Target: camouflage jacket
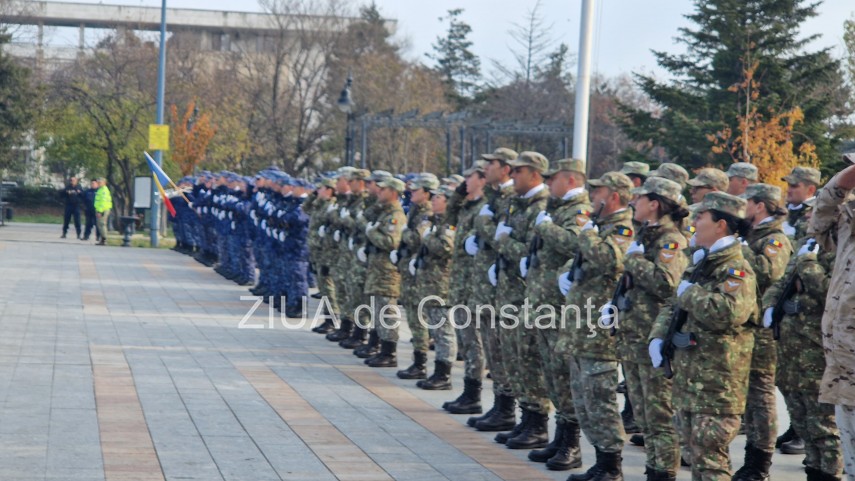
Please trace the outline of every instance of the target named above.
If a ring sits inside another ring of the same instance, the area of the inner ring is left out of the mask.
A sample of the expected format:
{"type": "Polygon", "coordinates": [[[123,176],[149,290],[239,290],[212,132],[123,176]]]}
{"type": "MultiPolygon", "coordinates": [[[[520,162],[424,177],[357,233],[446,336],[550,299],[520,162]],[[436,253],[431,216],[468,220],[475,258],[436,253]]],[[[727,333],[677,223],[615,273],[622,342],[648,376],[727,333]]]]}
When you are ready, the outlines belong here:
{"type": "Polygon", "coordinates": [[[689,261],[684,252],[687,241],[680,229],[669,217],[665,217],[656,225],[648,225],[640,238],[635,239],[645,247],[644,253],[629,255],[625,261],[625,269],[630,279],[630,287],[626,295],[629,306],[629,310],[619,312],[617,334],[618,349],[621,359],[637,362],[649,362],[648,339],[657,316],[668,299],[673,296],[689,261]]]}
{"type": "Polygon", "coordinates": [[[759,311],[759,302],[766,290],[783,276],[788,262],[792,253],[792,245],[782,230],[783,218],[777,218],[771,221],[755,226],[745,240],[749,244],[742,247],[744,257],[751,266],[754,272],[756,281],[758,306],[753,319],[755,326],[762,326],[762,317],[759,311]]]}
{"type": "Polygon", "coordinates": [[[457,207],[455,216],[448,221],[456,221],[456,230],[451,265],[450,281],[448,303],[452,305],[464,305],[471,299],[473,271],[480,270],[475,264],[475,257],[468,255],[465,250],[465,242],[468,237],[477,235],[474,225],[475,218],[487,200],[483,197],[473,200],[467,200],[460,198],[455,199],[456,193],[453,198],[457,207]]]}
{"type": "MultiPolygon", "coordinates": [[[[658,315],[650,335],[650,340],[655,338],[664,339],[668,331],[672,308],[677,302],[687,314],[687,320],[681,332],[693,333],[698,345],[692,349],[676,351],[672,365],[675,376],[673,382],[673,401],[675,409],[698,413],[737,415],[743,413],[745,408],[754,339],[746,325],[757,303],[755,277],[748,262],[743,257],[740,242],[735,239],[730,245],[708,254],[698,281],[686,289],[680,297],[673,296],[658,315]]],[[[692,265],[683,274],[683,280],[689,280],[697,266],[692,265]]]]}
{"type": "Polygon", "coordinates": [[[338,218],[338,209],[337,198],[334,197],[327,201],[323,208],[315,208],[312,217],[317,226],[314,230],[318,240],[318,249],[320,253],[320,261],[322,266],[333,266],[337,264],[340,257],[339,252],[339,244],[334,241],[333,234],[334,230],[333,226],[334,224],[333,220],[338,218]],[[324,236],[320,237],[318,230],[323,226],[325,230],[324,236]]]}
{"type": "Polygon", "coordinates": [[[320,198],[314,194],[309,196],[303,204],[303,210],[309,217],[309,227],[307,240],[309,248],[311,261],[318,267],[325,262],[324,260],[325,254],[322,243],[324,239],[320,237],[317,231],[322,224],[322,214],[325,210],[332,200],[325,200],[320,198]]]}
{"type": "Polygon", "coordinates": [[[408,268],[410,261],[416,257],[420,249],[423,233],[432,226],[430,219],[433,214],[430,202],[425,202],[421,204],[411,204],[407,217],[406,225],[403,231],[401,243],[397,250],[398,256],[398,269],[401,276],[401,293],[398,300],[402,304],[408,304],[417,305],[419,301],[417,297],[416,279],[410,274],[408,268]]]}
{"type": "MultiPolygon", "coordinates": [[[[564,299],[559,290],[556,275],[564,264],[575,255],[578,248],[577,240],[581,227],[588,222],[591,208],[587,191],[583,192],[569,199],[549,198],[546,210],[550,215],[553,222],[545,222],[535,227],[537,238],[532,242],[537,242],[536,254],[537,262],[533,264],[533,259],[529,257],[529,269],[526,281],[526,295],[533,306],[548,304],[558,307],[564,303],[564,299]]],[[[528,255],[532,254],[530,246],[528,255]]]]}
{"type": "Polygon", "coordinates": [[[364,292],[367,295],[383,296],[396,299],[400,294],[400,275],[396,266],[392,264],[389,255],[391,251],[397,249],[401,240],[403,228],[406,221],[406,217],[399,202],[378,205],[376,227],[367,231],[366,236],[368,244],[366,248],[368,263],[364,292]]]}
{"type": "Polygon", "coordinates": [[[471,285],[470,300],[476,304],[489,305],[496,303],[496,289],[489,282],[487,273],[490,267],[497,259],[497,253],[494,247],[494,237],[496,228],[499,222],[507,219],[510,202],[515,195],[513,184],[511,183],[499,189],[488,186],[485,190],[486,202],[490,207],[495,216],[479,216],[476,211],[474,221],[474,234],[478,240],[479,250],[474,260],[474,266],[470,273],[471,277],[469,281],[471,285]]]}
{"type": "MultiPolygon", "coordinates": [[[[579,357],[612,361],[617,360],[615,341],[607,329],[599,328],[600,308],[609,301],[616,284],[624,269],[624,255],[633,238],[631,209],[626,208],[600,219],[597,223],[600,232],[592,229],[581,232],[578,238],[579,252],[583,257],[581,268],[584,274],[582,281],[574,283],[567,297],[567,304],[578,307],[581,321],[565,317],[557,348],[562,352],[570,352],[579,357]]],[[[567,271],[570,266],[566,265],[558,273],[567,271]]]]}
{"type": "Polygon", "coordinates": [[[500,255],[497,259],[497,303],[502,304],[522,304],[525,298],[526,282],[521,276],[520,269],[520,260],[528,255],[528,248],[535,235],[535,221],[539,213],[545,210],[549,195],[549,191],[545,184],[541,184],[542,188],[530,197],[517,196],[510,203],[506,225],[513,229],[508,235],[500,237],[495,243],[496,249],[500,255]]]}
{"type": "Polygon", "coordinates": [[[427,296],[437,296],[445,300],[448,295],[451,269],[452,255],[454,249],[456,226],[446,225],[444,216],[440,214],[434,214],[430,220],[431,226],[422,240],[419,253],[415,256],[417,269],[416,282],[416,305],[427,296]]]}
{"type": "Polygon", "coordinates": [[[812,207],[803,204],[794,209],[789,207],[786,221],[783,223],[782,228],[786,235],[793,241],[799,241],[807,235],[808,220],[809,218],[808,214],[812,211],[812,207]]]}

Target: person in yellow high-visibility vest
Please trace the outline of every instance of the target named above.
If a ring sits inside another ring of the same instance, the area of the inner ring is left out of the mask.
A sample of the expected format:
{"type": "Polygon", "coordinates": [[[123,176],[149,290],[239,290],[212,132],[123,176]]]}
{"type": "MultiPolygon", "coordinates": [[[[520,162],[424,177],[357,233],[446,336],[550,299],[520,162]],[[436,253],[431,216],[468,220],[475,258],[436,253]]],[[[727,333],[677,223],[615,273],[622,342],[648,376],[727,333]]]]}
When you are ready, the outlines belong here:
{"type": "Polygon", "coordinates": [[[98,189],[96,192],[94,203],[97,221],[97,226],[100,236],[100,240],[97,245],[105,245],[107,236],[107,222],[113,205],[110,191],[106,184],[106,179],[102,177],[98,179],[98,189]]]}

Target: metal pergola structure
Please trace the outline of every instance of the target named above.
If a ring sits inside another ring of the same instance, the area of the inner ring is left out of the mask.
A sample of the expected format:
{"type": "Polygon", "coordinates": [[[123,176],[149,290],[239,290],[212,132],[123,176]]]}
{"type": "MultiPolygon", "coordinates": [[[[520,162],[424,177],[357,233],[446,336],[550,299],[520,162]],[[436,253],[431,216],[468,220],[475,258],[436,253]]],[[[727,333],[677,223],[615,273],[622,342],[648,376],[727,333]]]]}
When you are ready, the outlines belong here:
{"type": "Polygon", "coordinates": [[[567,157],[569,142],[568,138],[572,130],[563,124],[554,122],[508,121],[496,121],[488,119],[473,119],[467,111],[448,114],[441,111],[420,115],[418,108],[398,115],[394,115],[394,111],[390,110],[376,114],[363,114],[356,119],[360,124],[360,149],[362,168],[366,167],[368,152],[370,144],[369,134],[372,130],[394,128],[417,128],[433,130],[444,130],[446,139],[446,168],[447,174],[451,173],[455,132],[459,140],[460,173],[478,159],[483,140],[483,152],[493,151],[492,140],[497,135],[549,136],[560,138],[563,157],[567,157]],[[467,145],[469,149],[469,163],[467,164],[467,145]]]}

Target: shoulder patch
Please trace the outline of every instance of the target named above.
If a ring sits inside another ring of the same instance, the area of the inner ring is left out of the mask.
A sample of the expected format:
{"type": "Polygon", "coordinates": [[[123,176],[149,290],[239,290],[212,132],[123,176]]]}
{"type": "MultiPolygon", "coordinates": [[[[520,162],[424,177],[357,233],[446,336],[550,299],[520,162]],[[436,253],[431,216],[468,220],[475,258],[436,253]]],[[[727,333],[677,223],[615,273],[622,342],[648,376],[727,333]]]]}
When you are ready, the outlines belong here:
{"type": "Polygon", "coordinates": [[[586,210],[581,209],[576,211],[575,221],[579,227],[584,226],[588,222],[591,212],[586,210]]]}
{"type": "Polygon", "coordinates": [[[723,290],[727,293],[734,293],[742,286],[744,282],[742,278],[733,277],[729,277],[722,283],[723,290]]]}
{"type": "Polygon", "coordinates": [[[662,248],[659,253],[659,261],[666,264],[671,263],[677,255],[676,252],[679,248],[679,244],[675,243],[667,243],[662,245],[662,248]]]}
{"type": "Polygon", "coordinates": [[[690,225],[691,226],[686,227],[685,231],[692,235],[696,232],[696,228],[695,227],[690,225]]]}
{"type": "Polygon", "coordinates": [[[767,257],[773,258],[777,256],[783,246],[782,243],[774,239],[770,239],[764,249],[764,252],[767,257]]]}
{"type": "Polygon", "coordinates": [[[617,243],[622,246],[630,241],[633,234],[632,229],[625,227],[616,227],[614,234],[615,234],[614,238],[617,243]]]}

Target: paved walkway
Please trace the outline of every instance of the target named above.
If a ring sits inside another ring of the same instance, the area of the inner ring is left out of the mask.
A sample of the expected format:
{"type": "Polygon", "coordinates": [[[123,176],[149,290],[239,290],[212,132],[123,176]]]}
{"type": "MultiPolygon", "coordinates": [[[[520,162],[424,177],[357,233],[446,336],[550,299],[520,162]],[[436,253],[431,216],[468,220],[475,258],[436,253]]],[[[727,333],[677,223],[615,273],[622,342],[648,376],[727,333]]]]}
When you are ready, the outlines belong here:
{"type": "MultiPolygon", "coordinates": [[[[344,350],[305,329],[287,330],[277,321],[274,329],[240,329],[239,324],[253,303],[239,298],[249,293],[187,257],[170,251],[96,246],[76,240],[59,240],[59,226],[10,224],[0,231],[0,480],[307,480],[564,480],[569,473],[553,473],[525,460],[526,451],[512,451],[492,442],[492,434],[476,432],[464,426],[467,416],[450,416],[438,407],[459,394],[462,384],[460,366],[455,366],[455,392],[426,392],[394,377],[395,369],[370,369],[344,350]]],[[[804,479],[798,456],[775,455],[773,480],[804,479]]],[[[644,480],[644,452],[628,446],[625,453],[626,480],[644,480]]],[[[268,312],[263,307],[245,324],[265,326],[268,312]]],[[[740,436],[731,450],[740,464],[745,436],[740,436]]],[[[582,446],[586,464],[594,460],[592,447],[582,446]]],[[[402,364],[408,360],[409,345],[401,343],[402,364]]],[[[788,421],[781,405],[783,430],[788,421]]],[[[678,479],[691,479],[684,469],[678,479]]],[[[484,398],[490,402],[488,381],[484,398]]]]}

